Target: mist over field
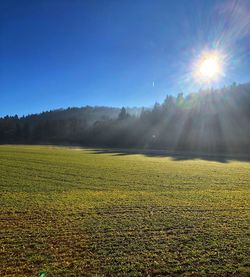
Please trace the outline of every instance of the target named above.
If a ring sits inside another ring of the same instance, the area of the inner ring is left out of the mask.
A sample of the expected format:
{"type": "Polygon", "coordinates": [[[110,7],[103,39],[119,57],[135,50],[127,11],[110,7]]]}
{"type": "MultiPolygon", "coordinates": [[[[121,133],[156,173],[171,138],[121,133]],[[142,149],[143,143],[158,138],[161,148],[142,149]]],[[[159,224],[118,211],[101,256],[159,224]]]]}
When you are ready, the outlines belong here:
{"type": "Polygon", "coordinates": [[[61,144],[104,147],[141,148],[213,153],[250,153],[250,84],[238,85],[234,85],[217,90],[211,89],[189,94],[185,96],[181,93],[176,97],[168,96],[162,104],[156,103],[152,109],[133,108],[120,110],[116,108],[96,107],[70,108],[63,110],[58,110],[21,117],[5,117],[0,120],[0,142],[4,143],[39,144],[61,144]]]}

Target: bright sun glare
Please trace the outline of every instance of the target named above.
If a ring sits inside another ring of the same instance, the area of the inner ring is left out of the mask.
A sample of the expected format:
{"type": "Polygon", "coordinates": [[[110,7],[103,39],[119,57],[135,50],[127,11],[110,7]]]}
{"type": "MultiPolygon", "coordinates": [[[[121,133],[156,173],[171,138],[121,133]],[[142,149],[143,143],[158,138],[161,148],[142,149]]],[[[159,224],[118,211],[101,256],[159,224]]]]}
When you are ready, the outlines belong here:
{"type": "Polygon", "coordinates": [[[202,61],[202,62],[200,66],[200,73],[205,77],[212,78],[216,76],[219,72],[219,63],[216,57],[209,57],[202,61]]]}
{"type": "Polygon", "coordinates": [[[195,78],[200,82],[209,82],[214,81],[220,78],[223,72],[223,61],[222,56],[220,53],[214,52],[210,52],[212,53],[206,53],[202,55],[198,61],[195,66],[195,78]]]}

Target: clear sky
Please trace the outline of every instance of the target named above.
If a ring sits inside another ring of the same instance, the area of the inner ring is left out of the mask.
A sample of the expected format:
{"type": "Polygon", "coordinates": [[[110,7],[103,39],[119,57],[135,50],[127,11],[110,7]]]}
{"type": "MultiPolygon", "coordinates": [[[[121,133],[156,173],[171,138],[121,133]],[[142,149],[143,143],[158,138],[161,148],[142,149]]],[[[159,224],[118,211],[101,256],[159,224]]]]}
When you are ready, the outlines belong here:
{"type": "Polygon", "coordinates": [[[188,93],[196,90],[205,85],[194,82],[192,78],[192,64],[200,53],[206,49],[217,48],[226,55],[226,63],[223,77],[213,86],[220,86],[234,82],[240,83],[250,81],[250,1],[246,0],[172,0],[113,0],[80,0],[0,0],[0,115],[28,114],[62,107],[92,105],[121,106],[151,106],[157,101],[161,102],[167,94],[188,93]]]}

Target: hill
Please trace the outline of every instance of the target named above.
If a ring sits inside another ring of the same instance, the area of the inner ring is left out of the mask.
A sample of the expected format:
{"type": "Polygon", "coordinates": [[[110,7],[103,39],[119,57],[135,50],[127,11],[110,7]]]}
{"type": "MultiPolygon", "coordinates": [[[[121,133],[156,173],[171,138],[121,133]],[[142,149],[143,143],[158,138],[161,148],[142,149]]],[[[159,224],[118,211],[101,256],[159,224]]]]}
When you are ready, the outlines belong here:
{"type": "Polygon", "coordinates": [[[156,103],[152,109],[122,109],[103,107],[70,108],[65,110],[59,110],[23,117],[7,117],[0,119],[0,143],[26,143],[39,144],[43,143],[62,144],[75,144],[87,146],[123,147],[128,148],[146,148],[216,153],[221,152],[226,153],[245,152],[250,153],[250,84],[234,85],[215,90],[211,89],[185,95],[181,92],[177,97],[167,96],[164,102],[160,104],[156,103]]]}

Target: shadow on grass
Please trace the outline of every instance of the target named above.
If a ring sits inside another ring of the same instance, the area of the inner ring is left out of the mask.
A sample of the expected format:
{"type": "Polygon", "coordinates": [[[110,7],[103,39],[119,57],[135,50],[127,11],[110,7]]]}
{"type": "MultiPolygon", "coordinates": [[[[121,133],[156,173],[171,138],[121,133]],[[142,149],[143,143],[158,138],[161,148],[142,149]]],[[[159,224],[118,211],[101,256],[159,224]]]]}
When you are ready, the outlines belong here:
{"type": "Polygon", "coordinates": [[[111,154],[114,156],[124,156],[137,154],[141,154],[147,157],[154,157],[171,158],[175,161],[193,160],[198,159],[210,161],[214,161],[223,163],[227,163],[231,161],[241,161],[250,162],[250,155],[246,154],[214,154],[198,153],[182,152],[178,152],[162,150],[158,150],[136,149],[107,149],[103,148],[105,149],[93,149],[93,153],[96,154],[111,154]]]}
{"type": "Polygon", "coordinates": [[[92,146],[85,146],[77,144],[66,144],[60,143],[54,144],[50,143],[30,144],[8,144],[0,143],[0,145],[4,146],[9,145],[24,146],[22,145],[31,146],[52,146],[65,147],[75,149],[86,149],[90,150],[94,154],[112,154],[112,156],[125,156],[130,155],[139,154],[143,155],[147,157],[154,157],[171,158],[175,161],[180,161],[200,159],[202,160],[213,161],[224,163],[227,163],[231,161],[239,161],[250,162],[250,152],[247,152],[247,154],[239,153],[210,153],[186,152],[162,150],[143,149],[107,148],[96,148],[92,146]]]}

